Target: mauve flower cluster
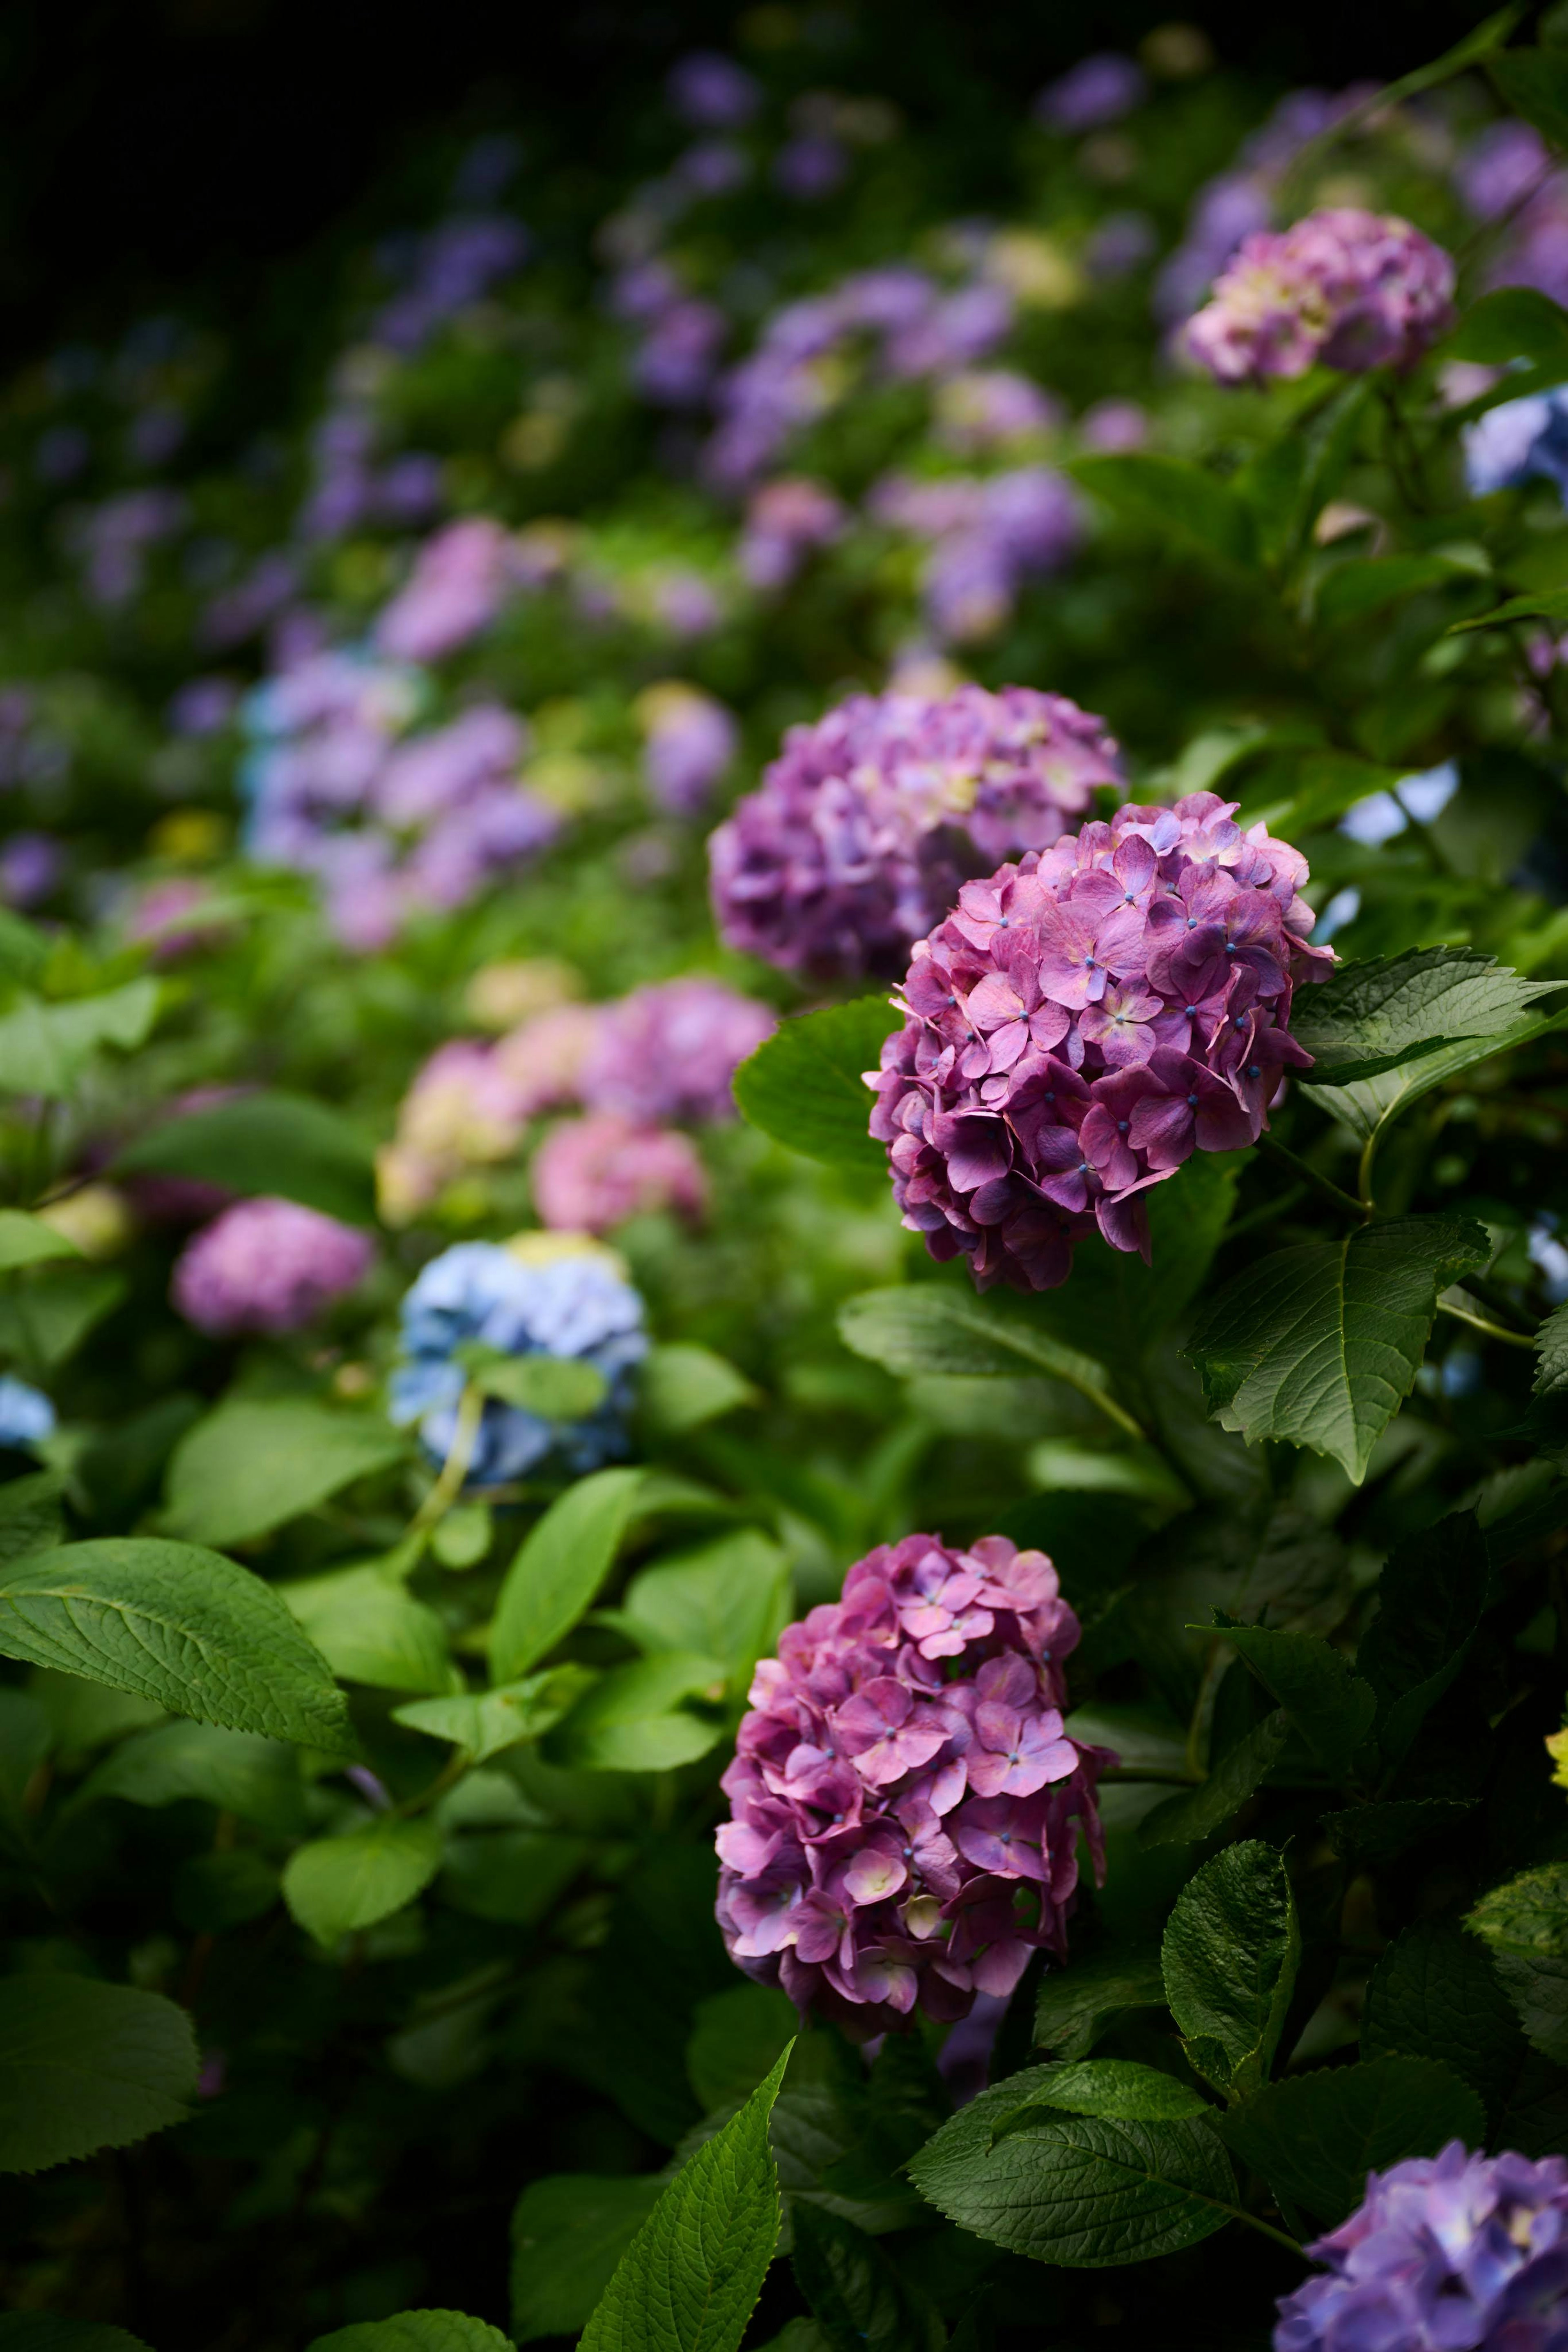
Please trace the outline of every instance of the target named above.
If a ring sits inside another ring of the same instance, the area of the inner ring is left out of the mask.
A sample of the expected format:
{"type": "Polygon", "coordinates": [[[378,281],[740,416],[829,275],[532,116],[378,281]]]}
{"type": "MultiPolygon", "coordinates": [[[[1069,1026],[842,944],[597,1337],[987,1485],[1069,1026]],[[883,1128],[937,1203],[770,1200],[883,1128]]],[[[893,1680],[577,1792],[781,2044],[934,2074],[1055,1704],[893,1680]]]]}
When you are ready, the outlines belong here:
{"type": "Polygon", "coordinates": [[[1061,403],[1025,376],[1008,369],[976,369],[952,376],[939,386],[936,401],[935,439],[962,457],[988,455],[1061,426],[1066,417],[1061,403]]]}
{"type": "Polygon", "coordinates": [[[873,519],[925,541],[930,549],[922,575],[926,617],[938,638],[965,644],[992,636],[1010,615],[1018,592],[1028,577],[1059,570],[1080,543],[1083,525],[1079,504],[1064,478],[1046,467],[1031,466],[984,477],[950,476],[921,480],[892,476],[874,488],[866,504],[873,519]]]}
{"type": "Polygon", "coordinates": [[[1534,127],[1515,118],[1492,124],[1463,152],[1455,177],[1468,208],[1484,223],[1507,219],[1505,233],[1485,272],[1486,287],[1522,286],[1534,288],[1560,303],[1568,298],[1568,175],[1554,167],[1550,152],[1534,127]]]}
{"type": "Polygon", "coordinates": [[[1142,69],[1133,58],[1116,52],[1102,52],[1086,57],[1040,92],[1032,110],[1038,121],[1069,135],[1094,129],[1123,118],[1146,96],[1147,83],[1142,69]]]}
{"type": "Polygon", "coordinates": [[[894,1193],[907,1228],[923,1233],[934,1258],[968,1257],[977,1286],[1046,1289],[1067,1279],[1075,1244],[1097,1227],[1113,1247],[1149,1255],[1145,1191],[1172,1175],[1196,1150],[1233,1150],[1257,1140],[1285,1070],[1311,1060],[1288,1033],[1293,985],[1326,975],[1333,952],[1306,943],[1314,917],[1300,894],[1307,862],[1259,824],[1244,834],[1229,803],[1205,791],[1166,809],[1133,804],[959,891],[954,912],[916,948],[900,996],[906,1024],[884,1043],[870,1131],[888,1147],[894,1193]]]}
{"type": "Polygon", "coordinates": [[[728,328],[725,314],[716,305],[690,292],[673,266],[657,255],[636,260],[618,273],[611,287],[610,305],[614,314],[635,327],[640,334],[632,366],[632,382],[644,397],[661,405],[682,408],[701,401],[707,393],[728,328]]]}
{"type": "Polygon", "coordinates": [[[820,975],[898,972],[910,947],[953,902],[961,877],[990,870],[1010,853],[1050,847],[1091,805],[1094,787],[1124,785],[1115,747],[1101,722],[1061,697],[1018,687],[993,693],[968,684],[944,697],[896,693],[852,697],[813,725],[789,729],[781,755],[710,839],[711,896],[726,942],[788,970],[820,975]]]}
{"type": "Polygon", "coordinates": [[[361,1279],[372,1260],[372,1245],[366,1234],[293,1201],[260,1196],[235,1202],[190,1240],[176,1264],[171,1285],[172,1302],[187,1322],[213,1336],[227,1337],[250,1332],[279,1335],[303,1327],[361,1279]]]}
{"type": "Polygon", "coordinates": [[[504,528],[489,518],[473,517],[448,525],[423,542],[406,583],[382,610],[374,631],[379,651],[395,661],[431,662],[461,646],[487,625],[503,603],[511,577],[511,542],[504,528]]]}
{"type": "Polygon", "coordinates": [[[777,1020],[769,1008],[708,979],[693,976],[640,989],[606,1009],[580,1083],[583,1098],[592,1108],[643,1120],[705,1122],[732,1118],[735,1111],[731,1085],[736,1068],[774,1029],[777,1020]]]}
{"type": "Polygon", "coordinates": [[[1312,213],[1283,232],[1249,235],[1215,285],[1211,300],[1186,323],[1183,348],[1223,383],[1301,376],[1318,362],[1349,373],[1412,365],[1451,320],[1455,272],[1450,256],[1406,221],[1354,208],[1329,208],[1312,213]]]}
{"type": "Polygon", "coordinates": [[[977,1993],[1009,1994],[1037,1948],[1063,1957],[1078,1879],[1080,1832],[1103,1877],[1103,1844],[1095,1801],[1096,1774],[1113,1758],[1066,1736],[1063,1661],[1080,1636],[1049,1558],[993,1535],[961,1551],[919,1533],[878,1549],[850,1570],[840,1602],[820,1606],[780,1635],[778,1656],[758,1664],[724,1786],[734,1817],[716,1832],[722,1870],[716,1914],[731,1957],[745,1971],[868,2039],[919,2008],[940,2021],[966,2016],[977,1993]]]}
{"type": "Polygon", "coordinates": [[[689,1138],[673,1129],[644,1124],[612,1111],[595,1111],[555,1126],[536,1152],[530,1172],[534,1204],[544,1225],[552,1230],[602,1234],[637,1215],[672,1210],[686,1219],[699,1219],[707,1204],[708,1186],[702,1161],[689,1138]]]}
{"type": "Polygon", "coordinates": [[[1436,2158],[1409,2159],[1368,2175],[1365,2199],[1345,2222],[1304,2250],[1331,2267],[1281,2301],[1274,2352],[1564,2352],[1568,2345],[1568,2161],[1556,2155],[1534,2161],[1516,2153],[1472,2154],[1454,2139],[1436,2158]]]}
{"type": "Polygon", "coordinates": [[[667,814],[691,818],[704,807],[734,756],[740,738],[736,719],[725,705],[703,690],[679,680],[664,680],[645,688],[637,698],[634,710],[644,732],[644,771],[653,798],[667,814]]]}
{"type": "Polygon", "coordinates": [[[450,215],[425,234],[386,241],[381,257],[390,275],[402,281],[398,291],[379,312],[371,323],[372,341],[406,358],[414,354],[448,321],[522,268],[531,243],[523,225],[506,215],[487,213],[450,215]]]}
{"type": "Polygon", "coordinates": [[[308,542],[332,541],[364,525],[403,526],[426,522],[441,506],[441,461],[429,452],[408,451],[383,458],[381,453],[382,428],[371,403],[355,385],[351,379],[327,410],[310,436],[311,479],[295,521],[298,536],[308,542]]]}
{"type": "Polygon", "coordinates": [[[766,484],[755,493],[748,503],[745,530],[737,548],[737,559],[742,574],[753,587],[766,591],[781,589],[789,583],[811,552],[831,543],[842,535],[847,519],[842,504],[830,489],[806,477],[784,477],[766,484]]]}

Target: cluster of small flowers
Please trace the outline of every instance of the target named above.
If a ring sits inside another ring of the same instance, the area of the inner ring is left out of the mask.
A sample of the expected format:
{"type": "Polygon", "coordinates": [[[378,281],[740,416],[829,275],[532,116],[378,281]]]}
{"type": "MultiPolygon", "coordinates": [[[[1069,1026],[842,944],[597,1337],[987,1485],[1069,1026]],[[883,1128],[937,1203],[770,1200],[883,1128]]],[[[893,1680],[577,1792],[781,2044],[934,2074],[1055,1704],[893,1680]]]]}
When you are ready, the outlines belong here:
{"type": "Polygon", "coordinates": [[[924,540],[931,549],[922,575],[926,618],[939,640],[965,644],[988,638],[1009,618],[1018,592],[1028,576],[1055,572],[1075,551],[1083,532],[1080,505],[1063,477],[1043,466],[1030,466],[983,478],[956,475],[923,480],[894,476],[873,488],[866,505],[873,519],[924,540]]]}
{"type": "Polygon", "coordinates": [[[758,1665],[724,1786],[733,1816],[716,1833],[721,1869],[717,1915],[730,1957],[747,1972],[868,2039],[919,2009],[941,2021],[965,2017],[977,1994],[1009,1994],[1036,1948],[1065,1957],[1065,1926],[1074,1906],[1081,1830],[1100,1875],[1104,1864],[1094,1785],[1110,1755],[1066,1736],[1063,1662],[1080,1633],[1048,1557],[991,1536],[961,1551],[918,1533],[877,1549],[850,1570],[840,1602],[818,1607],[780,1636],[778,1656],[758,1665]]]}
{"type": "Polygon", "coordinates": [[[617,274],[609,291],[612,312],[638,330],[639,338],[631,366],[633,383],[643,395],[659,405],[682,408],[702,402],[710,388],[729,323],[718,306],[690,292],[673,266],[659,255],[633,261],[617,274]]]}
{"type": "Polygon", "coordinates": [[[681,818],[692,818],[703,809],[737,751],[739,730],[728,708],[703,690],[679,680],[662,680],[644,689],[633,707],[644,736],[643,769],[652,797],[665,814],[681,818]]]}
{"type": "Polygon", "coordinates": [[[374,1254],[369,1236],[328,1216],[285,1198],[259,1197],[235,1202],[191,1239],[176,1262],[170,1293],[177,1311],[195,1328],[217,1338],[253,1333],[278,1335],[302,1328],[365,1276],[374,1254]]]}
{"type": "Polygon", "coordinates": [[[1040,92],[1032,110],[1036,119],[1049,128],[1071,135],[1097,129],[1124,118],[1145,98],[1148,85],[1143,70],[1134,59],[1118,52],[1102,52],[1087,56],[1040,92]]]}
{"type": "Polygon", "coordinates": [[[1354,208],[1332,208],[1313,212],[1283,232],[1250,234],[1217,281],[1209,302],[1189,320],[1181,339],[1186,352],[1227,384],[1300,376],[1319,362],[1350,373],[1412,365],[1451,321],[1455,273],[1450,257],[1406,221],[1354,208]]]}
{"type": "Polygon", "coordinates": [[[497,704],[476,704],[443,727],[409,734],[423,694],[417,674],[356,652],[318,653],[267,681],[248,698],[242,715],[253,742],[240,778],[252,809],[246,845],[260,861],[314,875],[324,887],[329,918],[344,943],[359,950],[383,948],[419,908],[462,907],[495,872],[514,866],[549,844],[559,825],[559,812],[516,780],[528,740],[521,720],[497,704]]]}
{"type": "Polygon", "coordinates": [[[968,370],[949,377],[937,387],[935,402],[934,439],[958,457],[974,457],[1008,450],[1062,426],[1066,412],[1059,399],[1013,370],[997,368],[968,370]]]}
{"type": "Polygon", "coordinates": [[[516,1358],[538,1354],[588,1362],[604,1375],[608,1393],[589,1416],[563,1424],[494,1398],[485,1400],[465,1482],[476,1489],[522,1478],[551,1459],[574,1476],[623,1455],[634,1371],[648,1349],[642,1297],[627,1282],[619,1259],[583,1235],[521,1234],[508,1244],[465,1243],[452,1247],[427,1265],[405,1296],[402,1310],[400,1364],[392,1380],[388,1407],[394,1424],[417,1425],[422,1442],[434,1461],[444,1462],[454,1444],[467,1373],[454,1353],[460,1344],[474,1341],[516,1358]]]}
{"type": "Polygon", "coordinates": [[[487,518],[474,516],[437,530],[419,549],[407,582],[382,611],[375,627],[375,641],[381,654],[395,661],[428,663],[456,650],[486,628],[497,613],[517,573],[512,541],[501,525],[487,518]]]}
{"type": "Polygon", "coordinates": [[[1568,299],[1568,174],[1557,167],[1536,129],[1515,117],[1490,125],[1460,156],[1455,174],[1456,184],[1469,212],[1481,222],[1507,223],[1502,238],[1485,270],[1486,287],[1531,286],[1560,303],[1568,299]]]}
{"type": "Polygon", "coordinates": [[[428,452],[410,451],[382,457],[382,426],[361,375],[369,373],[357,357],[340,373],[335,398],[310,436],[311,480],[294,523],[298,537],[308,542],[332,541],[364,525],[406,527],[428,522],[441,506],[442,471],[439,459],[428,452]]]}
{"type": "Polygon", "coordinates": [[[852,698],[814,725],[789,729],[781,755],[710,839],[712,896],[725,941],[785,969],[818,975],[897,974],[912,944],[951,906],[963,875],[987,871],[1019,850],[1049,848],[1090,806],[1095,787],[1123,785],[1115,746],[1099,721],[1062,697],[1018,687],[992,693],[971,684],[944,697],[895,693],[852,698]]]}
{"type": "Polygon", "coordinates": [[[1313,914],[1299,894],[1309,869],[1295,849],[1234,824],[1235,803],[1198,792],[1166,809],[1132,804],[958,892],[956,910],[916,948],[899,999],[907,1022],[884,1044],[870,1131],[888,1147],[895,1200],[938,1261],[967,1255],[977,1286],[1054,1287],[1068,1277],[1075,1244],[1096,1227],[1115,1248],[1149,1255],[1145,1194],[1198,1150],[1236,1150],[1258,1139],[1285,1070],[1311,1060],[1288,1033],[1294,984],[1325,976],[1333,951],[1307,944],[1313,914]]]}
{"type": "Polygon", "coordinates": [[[375,316],[371,326],[371,341],[405,358],[414,356],[444,325],[517,272],[528,257],[531,242],[526,228],[511,216],[493,212],[452,215],[424,234],[388,242],[382,249],[383,264],[401,282],[398,290],[375,316]]]}
{"type": "Polygon", "coordinates": [[[189,519],[189,502],[181,493],[166,488],[151,487],[124,492],[82,512],[71,524],[68,538],[82,566],[84,589],[91,603],[113,612],[133,602],[144,583],[150,551],[179,531],[189,519]]]}
{"type": "Polygon", "coordinates": [[[744,530],[736,551],[740,572],[753,587],[767,592],[789,586],[812,551],[831,544],[842,535],[847,519],[842,504],[827,487],[804,477],[781,477],[760,487],[748,502],[744,530]]]}
{"type": "Polygon", "coordinates": [[[1411,2158],[1368,2176],[1366,2198],[1344,2223],[1304,2250],[1331,2267],[1281,2301],[1274,2352],[1369,2352],[1369,2347],[1396,2347],[1398,2352],[1456,2352],[1456,2347],[1487,2347],[1489,2352],[1561,2352],[1568,2343],[1568,2161],[1554,2155],[1535,2162],[1515,2152],[1471,2154],[1456,2139],[1434,2158],[1411,2158]]]}

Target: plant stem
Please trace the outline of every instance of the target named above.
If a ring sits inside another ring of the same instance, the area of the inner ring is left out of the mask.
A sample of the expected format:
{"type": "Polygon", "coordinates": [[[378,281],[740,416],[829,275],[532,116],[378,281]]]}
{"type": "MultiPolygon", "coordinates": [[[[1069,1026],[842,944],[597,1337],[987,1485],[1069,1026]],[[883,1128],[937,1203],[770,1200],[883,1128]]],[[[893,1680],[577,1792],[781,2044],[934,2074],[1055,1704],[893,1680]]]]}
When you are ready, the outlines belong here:
{"type": "Polygon", "coordinates": [[[1358,1223],[1364,1223],[1372,1213],[1370,1201],[1354,1199],[1270,1134],[1265,1133],[1260,1137],[1257,1148],[1262,1156],[1291,1171],[1293,1175],[1343,1215],[1353,1218],[1358,1223]]]}
{"type": "Polygon", "coordinates": [[[1358,1194],[1366,1215],[1370,1216],[1374,1210],[1372,1178],[1378,1130],[1375,1129],[1367,1138],[1363,1149],[1358,1165],[1358,1194]]]}
{"type": "Polygon", "coordinates": [[[439,1475],[411,1522],[404,1541],[423,1535],[440,1520],[456,1499],[469,1468],[481,1422],[485,1402],[483,1391],[472,1381],[463,1389],[452,1444],[439,1475]]]}
{"type": "Polygon", "coordinates": [[[1475,1328],[1495,1340],[1533,1352],[1535,1345],[1534,1339],[1522,1333],[1509,1329],[1455,1303],[1440,1298],[1437,1302],[1438,1310],[1475,1328]]]}
{"type": "Polygon", "coordinates": [[[1303,2252],[1301,2243],[1286,2231],[1270,2225],[1238,2206],[1225,2209],[1251,2228],[1301,2257],[1303,2252]]]}

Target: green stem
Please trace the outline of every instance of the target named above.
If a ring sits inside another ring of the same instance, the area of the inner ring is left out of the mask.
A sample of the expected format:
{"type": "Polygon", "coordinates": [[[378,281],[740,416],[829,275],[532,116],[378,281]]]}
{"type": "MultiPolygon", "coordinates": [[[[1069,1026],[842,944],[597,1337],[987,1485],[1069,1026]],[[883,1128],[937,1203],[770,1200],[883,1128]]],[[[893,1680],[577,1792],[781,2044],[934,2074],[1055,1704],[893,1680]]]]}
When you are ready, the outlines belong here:
{"type": "Polygon", "coordinates": [[[1353,1218],[1358,1223],[1365,1223],[1371,1213],[1371,1202],[1354,1199],[1268,1132],[1260,1137],[1257,1148],[1261,1155],[1286,1169],[1342,1214],[1353,1218]]]}
{"type": "Polygon", "coordinates": [[[452,1444],[439,1475],[411,1522],[404,1541],[423,1536],[442,1518],[456,1499],[468,1472],[482,1418],[485,1401],[483,1391],[475,1381],[467,1383],[461,1397],[452,1444]]]}
{"type": "Polygon", "coordinates": [[[472,1759],[465,1748],[457,1747],[434,1780],[415,1795],[392,1808],[398,1818],[410,1818],[425,1811],[436,1802],[470,1768],[472,1759]]]}
{"type": "Polygon", "coordinates": [[[1535,1346],[1534,1339],[1505,1328],[1460,1306],[1440,1298],[1437,1302],[1438,1310],[1498,1341],[1533,1352],[1535,1346]]]}
{"type": "Polygon", "coordinates": [[[1375,1129],[1366,1139],[1358,1165],[1358,1193],[1364,1215],[1370,1217],[1374,1211],[1372,1179],[1377,1136],[1375,1129]]]}
{"type": "Polygon", "coordinates": [[[1282,2230],[1276,2228],[1238,2206],[1223,2209],[1261,2234],[1287,2249],[1299,2258],[1302,2256],[1303,2249],[1300,2242],[1282,2230]]]}

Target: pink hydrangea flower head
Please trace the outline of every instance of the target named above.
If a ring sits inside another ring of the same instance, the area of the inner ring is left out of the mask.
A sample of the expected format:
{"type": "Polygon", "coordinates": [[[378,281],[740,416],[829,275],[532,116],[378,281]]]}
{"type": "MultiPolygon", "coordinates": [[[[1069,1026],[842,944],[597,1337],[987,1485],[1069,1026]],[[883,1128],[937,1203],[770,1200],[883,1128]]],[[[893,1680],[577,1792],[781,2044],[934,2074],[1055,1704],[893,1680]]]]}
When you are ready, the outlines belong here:
{"type": "Polygon", "coordinates": [[[1187,352],[1224,383],[1301,376],[1319,362],[1354,374],[1385,366],[1408,369],[1451,321],[1455,276],[1452,257],[1405,220],[1351,208],[1332,208],[1312,213],[1281,233],[1260,231],[1244,237],[1236,255],[1215,283],[1210,301],[1188,320],[1182,339],[1187,352]]]}
{"type": "Polygon", "coordinates": [[[638,1214],[668,1209],[695,1219],[706,1209],[708,1183],[691,1139],[675,1131],[638,1122],[605,1110],[560,1123],[548,1137],[534,1158],[531,1173],[534,1202],[544,1224],[555,1230],[600,1234],[638,1214]]]}
{"type": "Polygon", "coordinates": [[[441,1046],[420,1069],[400,1106],[394,1140],[378,1154],[378,1192],[382,1213],[390,1223],[404,1224],[469,1166],[497,1163],[510,1157],[521,1140],[531,1108],[528,1093],[502,1062],[495,1046],[476,1040],[458,1039],[441,1046]]]}
{"type": "Polygon", "coordinates": [[[1097,1228],[1112,1247],[1149,1255],[1145,1194],[1198,1150],[1231,1150],[1257,1141],[1286,1071],[1310,1063],[1288,1029],[1294,986],[1326,976],[1333,953],[1308,944],[1314,916],[1299,893],[1308,868],[1296,850],[1234,823],[1235,803],[1199,792],[1166,809],[1131,804],[960,889],[954,911],[915,947],[899,1001],[906,1024],[884,1042],[870,1132],[887,1147],[895,1200],[938,1261],[966,1255],[977,1286],[1045,1289],[1066,1280],[1076,1243],[1097,1228]]]}
{"type": "Polygon", "coordinates": [[[640,989],[604,1012],[596,1048],[582,1076],[582,1099],[593,1109],[613,1111],[643,1122],[728,1120],[736,1115],[731,1086],[736,1068],[773,1030],[777,1019],[770,1009],[713,981],[695,976],[640,989]]]}
{"type": "Polygon", "coordinates": [[[1037,1948],[1062,1957],[1078,1881],[1080,1832],[1101,1879],[1104,1855],[1095,1799],[1097,1773],[1113,1758],[1065,1733],[1063,1663],[1081,1630],[1047,1556],[990,1536],[962,1551],[924,1534],[874,1550],[849,1570],[840,1602],[817,1607],[781,1634],[777,1655],[758,1665],[724,1785],[732,1811],[716,1838],[721,1864],[717,1916],[732,1959],[755,1979],[781,1986],[800,2008],[821,2011],[862,2040],[898,2025],[916,2006],[939,2021],[966,2016],[978,1993],[1009,1994],[1037,1948]]]}
{"type": "Polygon", "coordinates": [[[582,1073],[597,1049],[603,1013],[600,1007],[567,1003],[549,1008],[519,1024],[498,1040],[495,1048],[497,1065],[517,1091],[527,1115],[579,1102],[582,1073]]]}
{"type": "Polygon", "coordinates": [[[407,583],[382,612],[375,632],[378,650],[396,660],[423,662],[437,659],[465,643],[488,625],[503,602],[508,584],[509,540],[502,526],[489,519],[476,516],[449,524],[433,535],[422,548],[407,583]]]}
{"type": "Polygon", "coordinates": [[[280,1334],[302,1328],[364,1276],[374,1253],[368,1235],[295,1202],[261,1196],[235,1202],[192,1239],[176,1263],[171,1286],[172,1302],[185,1320],[212,1336],[227,1337],[247,1332],[280,1334]]]}
{"type": "Polygon", "coordinates": [[[1091,805],[1095,787],[1124,785],[1116,747],[1100,721],[1063,697],[1013,686],[994,692],[969,684],[941,697],[900,693],[852,697],[815,724],[789,730],[781,755],[710,840],[711,888],[718,925],[726,941],[786,969],[814,976],[897,973],[912,944],[951,906],[961,880],[1023,850],[1047,851],[1091,805]]]}

